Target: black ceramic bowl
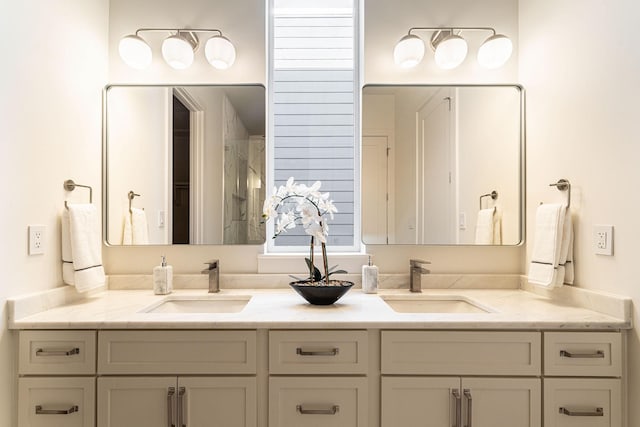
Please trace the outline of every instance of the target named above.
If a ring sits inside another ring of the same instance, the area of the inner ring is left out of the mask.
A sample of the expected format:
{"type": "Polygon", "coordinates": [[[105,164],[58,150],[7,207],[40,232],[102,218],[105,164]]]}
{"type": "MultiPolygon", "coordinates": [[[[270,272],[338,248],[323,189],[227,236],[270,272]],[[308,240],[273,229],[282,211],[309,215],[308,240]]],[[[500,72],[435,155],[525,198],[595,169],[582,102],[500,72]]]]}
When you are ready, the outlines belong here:
{"type": "Polygon", "coordinates": [[[307,301],[311,304],[316,305],[330,305],[334,303],[344,295],[354,284],[353,282],[334,280],[332,285],[314,285],[307,282],[292,282],[288,284],[307,301]]]}

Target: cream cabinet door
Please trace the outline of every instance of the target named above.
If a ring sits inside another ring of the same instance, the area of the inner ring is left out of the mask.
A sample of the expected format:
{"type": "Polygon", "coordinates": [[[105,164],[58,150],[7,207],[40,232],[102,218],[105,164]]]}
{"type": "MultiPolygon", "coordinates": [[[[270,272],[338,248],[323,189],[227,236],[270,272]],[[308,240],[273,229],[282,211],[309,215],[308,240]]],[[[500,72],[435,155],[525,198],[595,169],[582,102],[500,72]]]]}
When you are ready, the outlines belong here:
{"type": "Polygon", "coordinates": [[[462,425],[477,427],[495,427],[499,426],[520,427],[541,427],[541,380],[536,378],[462,378],[463,421],[462,425]]]}
{"type": "Polygon", "coordinates": [[[461,393],[459,377],[383,377],[381,383],[381,427],[423,427],[427,425],[431,427],[444,427],[461,426],[460,420],[461,416],[461,393]]]}
{"type": "Polygon", "coordinates": [[[19,378],[19,392],[18,423],[19,427],[89,427],[94,426],[95,378],[81,378],[63,377],[53,378],[33,377],[33,378],[19,378]]]}
{"type": "Polygon", "coordinates": [[[178,382],[178,403],[177,413],[179,417],[178,425],[192,427],[210,427],[214,426],[229,427],[257,427],[256,377],[179,377],[178,382]]]}
{"type": "Polygon", "coordinates": [[[176,418],[175,408],[177,379],[173,377],[102,377],[97,379],[97,427],[160,427],[171,426],[176,418]]]}
{"type": "Polygon", "coordinates": [[[367,416],[368,412],[367,403],[368,399],[367,394],[368,384],[366,378],[358,377],[271,377],[269,384],[269,427],[369,427],[367,416]]]}

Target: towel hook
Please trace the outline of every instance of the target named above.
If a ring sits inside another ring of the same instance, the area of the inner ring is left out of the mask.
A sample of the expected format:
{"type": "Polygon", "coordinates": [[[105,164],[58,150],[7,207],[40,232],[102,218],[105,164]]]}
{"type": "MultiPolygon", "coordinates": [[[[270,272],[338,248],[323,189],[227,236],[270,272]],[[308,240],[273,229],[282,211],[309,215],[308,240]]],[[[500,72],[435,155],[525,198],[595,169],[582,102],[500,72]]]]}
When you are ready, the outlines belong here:
{"type": "Polygon", "coordinates": [[[490,193],[484,194],[479,197],[479,206],[481,210],[482,208],[482,199],[486,197],[491,197],[491,199],[495,201],[498,197],[498,193],[494,190],[490,193]]]}
{"type": "MultiPolygon", "coordinates": [[[[73,181],[74,180],[69,179],[64,181],[63,186],[66,191],[74,191],[76,187],[86,188],[89,189],[89,202],[92,203],[92,187],[87,185],[78,184],[73,181]]],[[[68,204],[66,200],[65,199],[64,205],[67,210],[68,208],[68,204]]]]}
{"type": "Polygon", "coordinates": [[[132,213],[132,200],[135,198],[133,197],[138,197],[141,195],[129,190],[128,194],[129,204],[129,213],[132,213]]]}
{"type": "Polygon", "coordinates": [[[571,200],[571,186],[570,182],[566,179],[561,179],[554,183],[548,185],[551,186],[555,186],[558,190],[563,191],[568,191],[567,198],[567,210],[570,206],[571,200]]]}

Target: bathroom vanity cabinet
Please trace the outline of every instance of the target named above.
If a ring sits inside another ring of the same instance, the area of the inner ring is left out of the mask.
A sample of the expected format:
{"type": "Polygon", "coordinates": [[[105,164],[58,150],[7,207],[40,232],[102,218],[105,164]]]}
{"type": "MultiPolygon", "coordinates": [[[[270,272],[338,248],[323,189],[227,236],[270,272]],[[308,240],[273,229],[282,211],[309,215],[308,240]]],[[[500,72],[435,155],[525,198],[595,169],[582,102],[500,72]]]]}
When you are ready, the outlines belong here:
{"type": "Polygon", "coordinates": [[[59,426],[138,427],[223,425],[227,427],[264,427],[317,426],[360,427],[423,426],[425,420],[435,427],[490,427],[505,425],[516,427],[623,426],[623,341],[621,332],[371,330],[255,330],[36,330],[19,332],[19,427],[59,426]]]}

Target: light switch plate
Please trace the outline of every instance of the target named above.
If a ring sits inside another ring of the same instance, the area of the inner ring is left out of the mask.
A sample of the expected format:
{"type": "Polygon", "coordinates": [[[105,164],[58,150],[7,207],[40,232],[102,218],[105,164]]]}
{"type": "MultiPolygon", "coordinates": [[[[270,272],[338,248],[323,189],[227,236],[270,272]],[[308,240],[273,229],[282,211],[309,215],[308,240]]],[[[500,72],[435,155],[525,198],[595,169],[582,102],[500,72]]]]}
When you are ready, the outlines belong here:
{"type": "Polygon", "coordinates": [[[613,255],[613,225],[593,225],[593,249],[595,254],[611,256],[613,255]]]}

